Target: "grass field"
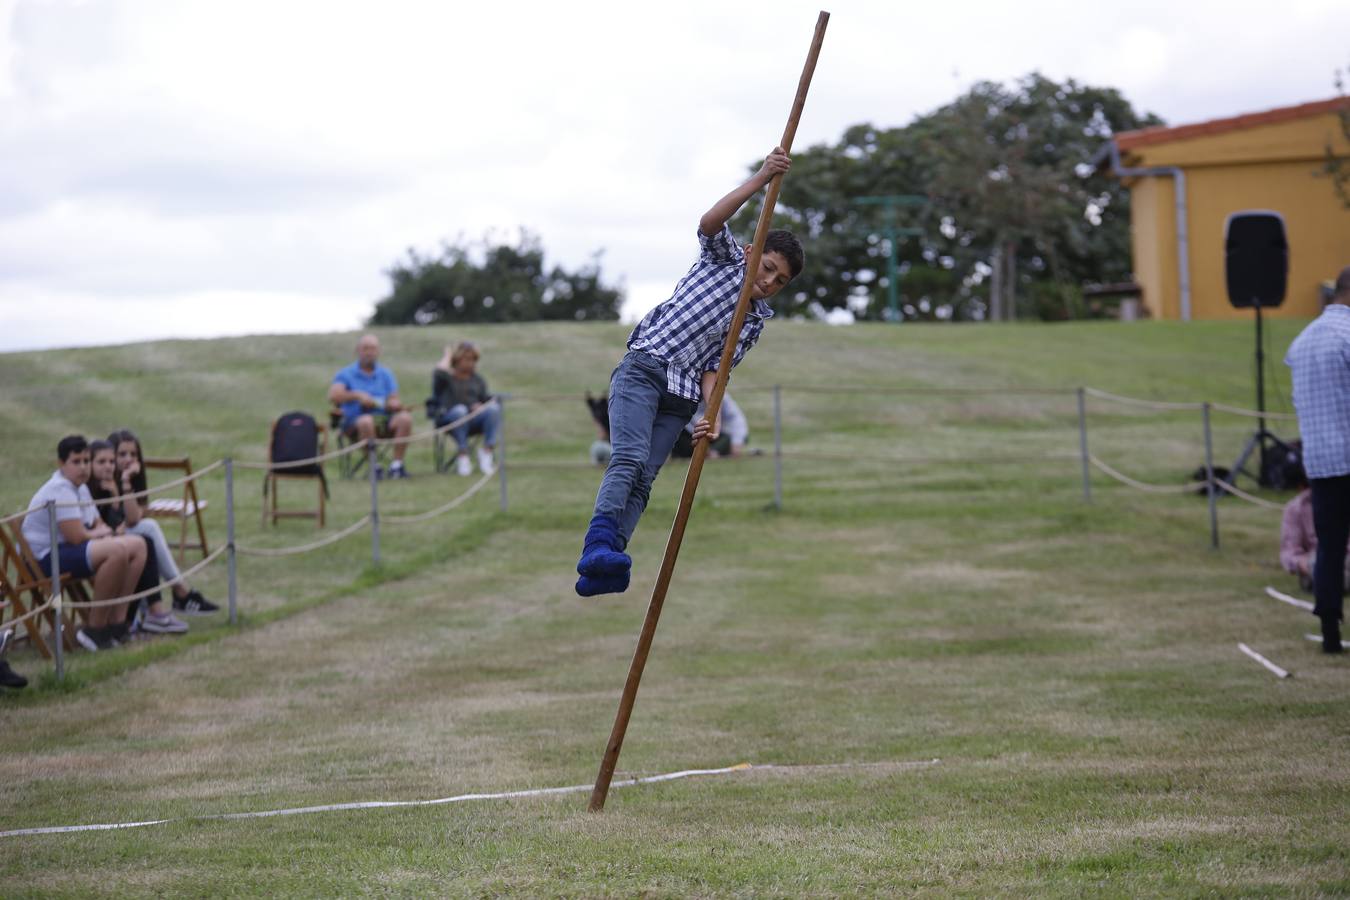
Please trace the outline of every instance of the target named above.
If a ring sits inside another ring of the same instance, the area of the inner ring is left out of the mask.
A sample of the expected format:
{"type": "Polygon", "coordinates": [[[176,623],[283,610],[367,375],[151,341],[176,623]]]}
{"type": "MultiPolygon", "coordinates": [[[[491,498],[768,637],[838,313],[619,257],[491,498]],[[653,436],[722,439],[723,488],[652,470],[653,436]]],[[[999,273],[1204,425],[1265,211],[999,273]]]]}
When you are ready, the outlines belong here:
{"type": "MultiPolygon", "coordinates": [[[[1279,513],[1223,500],[1221,550],[1212,552],[1202,498],[1138,493],[1094,475],[1092,504],[1082,501],[1074,387],[1084,384],[1131,396],[1253,405],[1250,324],[1168,323],[845,328],[776,324],[732,383],[759,447],[771,445],[770,385],[784,388],[784,508],[773,510],[773,459],[709,462],[619,765],[620,777],[747,762],[781,767],[614,790],[603,815],[586,813],[586,794],[236,820],[191,817],[371,800],[415,800],[593,781],[684,475],[678,461],[666,467],[634,544],[635,582],[626,596],[584,600],[572,593],[573,567],[599,474],[582,463],[593,432],[579,394],[602,389],[625,336],[620,326],[519,326],[381,331],[406,401],[421,402],[442,343],[465,336],[480,342],[488,384],[507,392],[508,511],[500,512],[496,484],[431,524],[382,528],[382,566],[371,566],[367,531],[304,557],[239,559],[241,626],[194,618],[192,634],[97,654],[71,654],[64,683],[26,646],[9,657],[35,684],[0,696],[0,830],[169,818],[169,824],[126,830],[0,838],[0,895],[716,895],[1316,896],[1350,894],[1349,669],[1302,637],[1317,621],[1261,595],[1266,583],[1294,589],[1276,564],[1279,513]],[[1235,649],[1243,640],[1295,673],[1279,681],[1235,649]]],[[[354,334],[207,341],[0,355],[0,511],[18,510],[50,471],[56,438],[132,426],[151,454],[260,459],[270,419],[289,408],[322,411],[327,380],[351,356],[354,334]]],[[[1138,479],[1179,485],[1204,458],[1199,417],[1091,401],[1091,449],[1138,479]]],[[[383,512],[419,512],[457,496],[468,480],[433,474],[424,444],[409,454],[413,480],[380,486],[383,512]]],[[[312,522],[261,527],[258,473],[239,473],[240,543],[278,548],[316,538],[312,522]]],[[[368,484],[334,480],[329,534],[366,512],[368,484]]],[[[1216,462],[1232,463],[1251,421],[1216,417],[1216,462]]],[[[212,540],[223,535],[223,482],[204,478],[212,540]]],[[[1303,322],[1274,321],[1269,352],[1276,362],[1303,322]]],[[[223,564],[197,579],[210,598],[225,598],[223,564]]],[[[1271,406],[1287,410],[1288,377],[1280,366],[1271,406]]]]}

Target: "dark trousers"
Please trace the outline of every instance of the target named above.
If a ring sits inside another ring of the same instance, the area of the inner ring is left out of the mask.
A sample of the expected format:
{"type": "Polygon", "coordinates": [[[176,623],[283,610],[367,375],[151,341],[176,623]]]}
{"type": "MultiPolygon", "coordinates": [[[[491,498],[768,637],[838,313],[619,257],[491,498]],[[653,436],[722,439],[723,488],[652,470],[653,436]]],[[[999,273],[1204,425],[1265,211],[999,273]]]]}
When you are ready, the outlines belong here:
{"type": "MultiPolygon", "coordinates": [[[[147,557],[145,566],[134,590],[138,593],[153,588],[160,583],[160,576],[157,558],[154,544],[151,538],[142,536],[147,545],[147,557]]],[[[126,619],[129,623],[134,617],[137,609],[144,604],[147,608],[152,604],[162,601],[162,591],[151,594],[139,601],[129,604],[126,613],[126,619]]]]}
{"type": "Polygon", "coordinates": [[[1350,475],[1310,480],[1314,527],[1317,538],[1317,548],[1313,574],[1313,583],[1315,602],[1314,614],[1323,619],[1342,620],[1347,542],[1350,538],[1350,475]]]}

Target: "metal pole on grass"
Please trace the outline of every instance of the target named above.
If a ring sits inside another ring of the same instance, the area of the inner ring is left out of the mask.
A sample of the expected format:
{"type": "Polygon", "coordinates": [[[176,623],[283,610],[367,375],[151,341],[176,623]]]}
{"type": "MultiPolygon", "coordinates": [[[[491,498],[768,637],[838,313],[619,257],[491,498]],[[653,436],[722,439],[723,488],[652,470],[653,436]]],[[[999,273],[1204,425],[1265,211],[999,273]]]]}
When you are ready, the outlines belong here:
{"type": "Polygon", "coordinates": [[[369,475],[371,494],[370,517],[371,522],[372,562],[376,565],[381,563],[379,529],[378,490],[378,467],[376,447],[372,439],[367,445],[367,463],[369,475]]]}
{"type": "Polygon", "coordinates": [[[228,617],[231,625],[237,625],[237,584],[235,519],[233,466],[231,457],[225,457],[224,468],[226,511],[228,591],[228,617]]]}
{"type": "MultiPolygon", "coordinates": [[[[589,811],[597,812],[603,809],[631,714],[641,677],[672,576],[708,449],[708,440],[695,443],[676,515],[621,697],[613,728],[605,749],[589,804],[589,811]]],[[[766,237],[781,187],[782,178],[780,174],[769,181],[751,246],[747,254],[746,273],[722,351],[712,392],[706,399],[705,417],[713,421],[718,415],[729,377],[732,356],[748,312],[754,276],[758,269],[766,237]]],[[[830,15],[821,10],[780,146],[790,152],[830,15]]]]}
{"type": "Polygon", "coordinates": [[[774,508],[781,511],[783,505],[782,492],[782,430],[781,407],[781,386],[776,384],[773,388],[774,447],[775,473],[774,502],[774,508]]]}
{"type": "Polygon", "coordinates": [[[1206,401],[1202,405],[1202,414],[1205,448],[1205,466],[1212,549],[1217,550],[1219,546],[1219,539],[1217,509],[1217,493],[1214,474],[1212,447],[1212,436],[1210,418],[1210,403],[1206,401]]]}
{"type": "Polygon", "coordinates": [[[1088,445],[1085,394],[1085,388],[1079,387],[1077,391],[1077,404],[1083,491],[1084,501],[1091,503],[1090,464],[1088,445]]]}
{"type": "Polygon", "coordinates": [[[508,499],[505,442],[505,395],[498,395],[499,413],[498,440],[496,449],[499,479],[500,510],[505,513],[508,508],[508,499]]]}
{"type": "Polygon", "coordinates": [[[59,536],[55,501],[48,500],[47,511],[49,517],[50,539],[51,595],[54,601],[52,609],[54,616],[54,658],[56,670],[56,676],[59,682],[64,679],[63,616],[60,582],[59,536]]]}

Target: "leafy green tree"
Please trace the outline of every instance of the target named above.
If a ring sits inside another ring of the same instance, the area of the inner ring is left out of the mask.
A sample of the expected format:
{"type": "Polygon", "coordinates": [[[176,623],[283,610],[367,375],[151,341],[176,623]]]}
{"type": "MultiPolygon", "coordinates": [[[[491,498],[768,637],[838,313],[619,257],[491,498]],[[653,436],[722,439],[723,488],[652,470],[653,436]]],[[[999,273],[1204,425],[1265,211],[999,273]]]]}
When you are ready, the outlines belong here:
{"type": "Polygon", "coordinates": [[[617,320],[623,300],[622,290],[602,283],[599,252],[586,264],[571,273],[560,266],[545,270],[542,246],[537,237],[522,229],[514,246],[486,236],[474,245],[462,240],[444,245],[438,257],[424,257],[412,249],[386,272],[392,283],[391,293],[377,304],[369,324],[422,324],[556,320],[617,320]]]}
{"type": "MultiPolygon", "coordinates": [[[[1345,206],[1350,209],[1350,157],[1338,155],[1332,141],[1328,140],[1325,149],[1326,157],[1322,174],[1331,179],[1335,190],[1345,206]]],[[[1341,131],[1346,141],[1350,143],[1350,103],[1340,109],[1338,114],[1341,131]]],[[[1345,97],[1345,73],[1337,69],[1333,79],[1339,96],[1345,97]]],[[[1350,73],[1350,67],[1345,71],[1350,73]]]]}
{"type": "MultiPolygon", "coordinates": [[[[1083,315],[1082,283],[1126,280],[1130,271],[1128,193],[1117,179],[1086,164],[1113,133],[1161,123],[1155,116],[1137,114],[1117,90],[1054,81],[1034,73],[1010,85],[981,82],[953,102],[900,128],[881,129],[865,123],[847,129],[838,144],[817,146],[794,155],[793,172],[784,183],[774,225],[796,230],[807,246],[807,268],[782,302],[791,315],[847,307],[862,319],[881,319],[886,311],[887,225],[921,229],[923,236],[898,238],[899,285],[906,318],[1012,318],[1017,313],[1058,319],[1083,315]],[[884,207],[858,204],[860,196],[915,195],[928,198],[922,207],[894,210],[888,224],[884,207]]],[[[733,227],[749,233],[760,209],[752,202],[733,221],[733,227]]]]}

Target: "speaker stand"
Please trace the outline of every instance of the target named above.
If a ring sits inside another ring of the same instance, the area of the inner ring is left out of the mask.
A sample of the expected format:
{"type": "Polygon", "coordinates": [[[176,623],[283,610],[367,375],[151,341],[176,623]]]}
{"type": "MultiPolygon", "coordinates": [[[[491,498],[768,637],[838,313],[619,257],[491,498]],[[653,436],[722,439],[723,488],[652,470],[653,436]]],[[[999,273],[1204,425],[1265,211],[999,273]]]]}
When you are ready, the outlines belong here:
{"type": "Polygon", "coordinates": [[[1263,321],[1261,303],[1257,300],[1254,305],[1256,315],[1255,326],[1256,341],[1255,352],[1257,396],[1258,427],[1248,438],[1238,458],[1224,479],[1227,483],[1235,485],[1238,474],[1244,474],[1251,478],[1261,487],[1271,487],[1267,474],[1267,451],[1272,447],[1287,453],[1290,448],[1286,443],[1267,430],[1265,416],[1264,381],[1263,321]],[[1246,471],[1245,467],[1253,452],[1258,452],[1257,474],[1246,471]]]}

